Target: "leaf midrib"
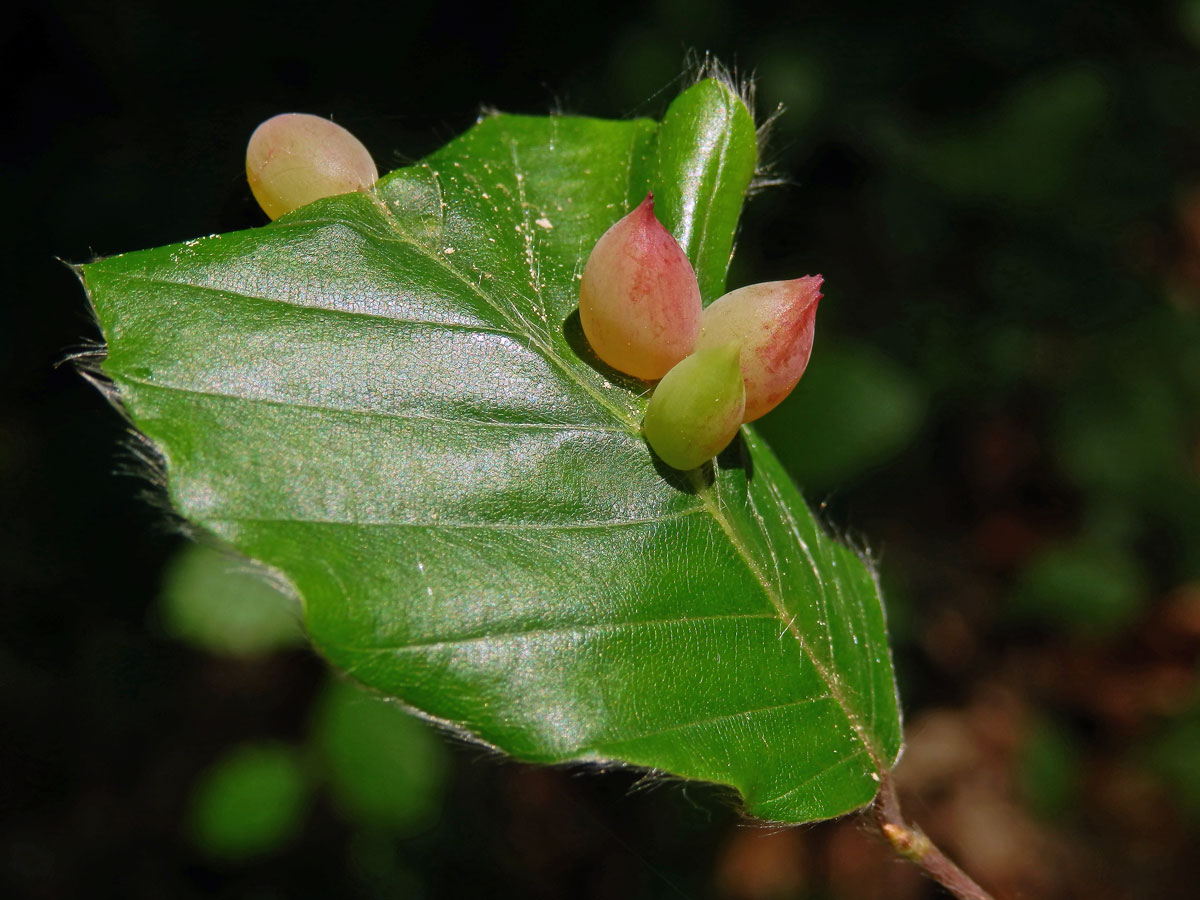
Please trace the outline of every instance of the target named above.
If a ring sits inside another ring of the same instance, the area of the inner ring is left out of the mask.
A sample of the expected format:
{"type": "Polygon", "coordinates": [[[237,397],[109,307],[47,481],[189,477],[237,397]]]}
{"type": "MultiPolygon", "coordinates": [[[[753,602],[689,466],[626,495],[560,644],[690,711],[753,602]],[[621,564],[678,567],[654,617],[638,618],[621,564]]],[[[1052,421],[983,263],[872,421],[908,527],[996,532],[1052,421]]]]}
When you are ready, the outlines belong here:
{"type": "MultiPolygon", "coordinates": [[[[788,632],[793,636],[833,698],[838,704],[857,738],[877,769],[883,772],[884,766],[856,713],[847,701],[839,688],[838,680],[833,678],[795,625],[795,616],[789,616],[783,598],[772,587],[751,553],[739,531],[725,514],[719,503],[713,501],[713,487],[705,486],[696,491],[704,500],[709,512],[720,526],[774,608],[780,622],[785,624],[788,632]]],[[[697,478],[697,473],[693,472],[690,477],[697,478]]]]}
{"type": "MultiPolygon", "coordinates": [[[[882,771],[884,766],[857,715],[840,690],[838,680],[833,678],[795,625],[795,616],[789,616],[784,599],[774,590],[751,553],[744,538],[723,511],[718,498],[714,501],[713,490],[717,478],[709,485],[698,482],[698,470],[689,474],[709,513],[720,526],[779,617],[793,636],[831,695],[836,700],[852,730],[877,769],[882,771]]],[[[498,301],[469,279],[464,277],[448,260],[414,241],[396,222],[389,208],[372,193],[371,197],[397,236],[398,241],[409,244],[423,256],[444,269],[482,299],[511,329],[519,326],[509,318],[498,301]]],[[[640,426],[622,410],[612,404],[588,381],[581,377],[569,361],[561,358],[552,348],[531,331],[525,336],[542,356],[590,395],[634,436],[640,436],[640,426]]],[[[524,217],[524,199],[521,195],[522,213],[524,217]]]]}

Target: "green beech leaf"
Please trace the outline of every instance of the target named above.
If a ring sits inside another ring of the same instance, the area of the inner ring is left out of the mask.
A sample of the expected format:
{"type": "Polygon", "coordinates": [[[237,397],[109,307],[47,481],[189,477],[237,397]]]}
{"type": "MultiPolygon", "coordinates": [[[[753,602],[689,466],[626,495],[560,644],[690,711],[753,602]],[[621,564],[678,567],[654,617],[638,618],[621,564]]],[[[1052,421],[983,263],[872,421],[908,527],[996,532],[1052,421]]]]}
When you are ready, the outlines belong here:
{"type": "MultiPolygon", "coordinates": [[[[651,190],[664,197],[686,180],[712,196],[680,208],[687,234],[733,234],[746,178],[693,149],[710,144],[719,106],[741,103],[726,86],[707,80],[685,92],[668,111],[672,138],[664,142],[654,121],[492,115],[418,165],[385,175],[373,193],[322,199],[262,228],[107,259],[85,267],[84,279],[108,343],[107,371],[128,414],[164,457],[171,502],[183,516],[285,577],[302,600],[308,636],[331,661],[353,677],[505,752],[537,762],[614,760],[737,788],[750,815],[795,823],[836,815],[868,803],[901,744],[898,709],[877,583],[862,559],[825,536],[771,451],[748,427],[712,469],[683,477],[657,468],[640,432],[646,389],[591,364],[575,310],[582,262],[599,235],[651,190]]],[[[702,283],[723,283],[729,253],[709,251],[687,243],[702,283]]],[[[752,155],[754,134],[727,115],[726,159],[752,155]]]]}
{"type": "Polygon", "coordinates": [[[671,105],[657,131],[657,167],[655,178],[656,210],[660,220],[681,245],[695,266],[704,304],[708,304],[725,293],[725,276],[732,251],[736,225],[745,194],[757,166],[757,136],[752,116],[742,99],[724,83],[708,78],[683,93],[671,105]]]}

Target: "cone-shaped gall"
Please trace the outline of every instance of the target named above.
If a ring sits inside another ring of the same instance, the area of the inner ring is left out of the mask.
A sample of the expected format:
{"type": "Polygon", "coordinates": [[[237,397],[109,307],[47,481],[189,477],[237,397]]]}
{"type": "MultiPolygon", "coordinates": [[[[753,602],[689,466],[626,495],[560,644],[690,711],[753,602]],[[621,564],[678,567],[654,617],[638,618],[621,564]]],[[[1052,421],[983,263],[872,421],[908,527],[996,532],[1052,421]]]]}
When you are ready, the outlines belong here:
{"type": "Polygon", "coordinates": [[[624,373],[647,380],[659,379],[693,350],[700,328],[702,305],[697,280],[688,258],[670,233],[656,219],[651,193],[639,206],[608,229],[594,246],[583,272],[580,287],[579,311],[583,330],[595,354],[608,365],[624,373]]]}
{"type": "Polygon", "coordinates": [[[717,299],[704,312],[697,350],[725,345],[732,340],[741,344],[741,366],[746,388],[745,422],[753,421],[773,409],[792,391],[806,368],[813,344],[816,312],[821,296],[822,275],[786,281],[769,282],[751,285],[730,292],[717,299]]]}
{"type": "Polygon", "coordinates": [[[251,191],[262,208],[272,220],[320,198],[369,189],[378,178],[376,166],[364,145],[347,130],[326,119],[308,114],[290,113],[275,116],[261,123],[252,134],[247,148],[246,169],[251,191]]]}
{"type": "Polygon", "coordinates": [[[742,422],[745,405],[745,388],[739,365],[740,347],[735,341],[724,345],[697,351],[680,362],[665,375],[655,389],[647,408],[643,422],[643,431],[652,449],[668,465],[681,470],[693,469],[715,456],[731,442],[742,422]]]}

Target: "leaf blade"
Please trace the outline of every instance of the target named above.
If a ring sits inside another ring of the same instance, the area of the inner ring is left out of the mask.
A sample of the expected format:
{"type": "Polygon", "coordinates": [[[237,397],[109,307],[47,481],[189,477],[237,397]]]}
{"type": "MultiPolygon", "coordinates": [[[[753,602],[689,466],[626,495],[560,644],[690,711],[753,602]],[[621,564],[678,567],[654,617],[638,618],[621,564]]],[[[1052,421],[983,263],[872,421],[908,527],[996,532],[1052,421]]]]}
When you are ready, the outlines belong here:
{"type": "Polygon", "coordinates": [[[654,187],[660,219],[682,245],[696,271],[705,305],[723,295],[737,223],[744,197],[755,172],[757,161],[757,137],[752,116],[743,99],[724,82],[708,77],[674,99],[659,128],[657,144],[657,165],[654,187]]]}
{"type": "MultiPolygon", "coordinates": [[[[419,165],[385,176],[375,194],[329,198],[260,229],[119,257],[85,267],[85,279],[111,349],[105,367],[132,418],[165,456],[172,502],[183,515],[289,578],[303,602],[310,637],[335,664],[365,682],[518,757],[541,762],[612,759],[735,787],[752,814],[784,822],[826,818],[869,802],[877,773],[899,753],[899,718],[877,587],[862,560],[825,537],[770,451],[749,428],[708,479],[685,481],[656,469],[638,431],[645,398],[609,372],[582,363],[571,327],[581,263],[592,243],[662,175],[660,136],[652,122],[490,117],[419,165]]],[[[715,201],[691,208],[693,231],[732,229],[745,185],[725,177],[709,181],[715,201]]],[[[673,109],[700,103],[699,130],[738,100],[704,82],[673,109]]],[[[708,248],[696,258],[703,277],[723,280],[728,257],[708,248]]],[[[745,158],[755,135],[738,128],[727,136],[745,158]]]]}

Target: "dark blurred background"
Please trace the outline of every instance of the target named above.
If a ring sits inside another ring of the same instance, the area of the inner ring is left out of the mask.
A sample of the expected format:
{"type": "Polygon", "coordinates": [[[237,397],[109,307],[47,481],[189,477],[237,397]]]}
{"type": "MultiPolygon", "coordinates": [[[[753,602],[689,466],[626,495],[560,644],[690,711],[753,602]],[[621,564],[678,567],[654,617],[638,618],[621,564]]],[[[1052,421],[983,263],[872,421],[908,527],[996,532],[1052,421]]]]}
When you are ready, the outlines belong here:
{"type": "Polygon", "coordinates": [[[61,358],[97,335],[74,275],[56,259],[75,261],[263,223],[242,175],[245,139],[260,119],[290,109],[333,116],[361,137],[385,170],[418,158],[471,124],[481,104],[518,112],[658,116],[705,51],[757,78],[760,119],[783,104],[766,155],[787,184],[755,197],[747,209],[730,285],[820,271],[827,279],[813,364],[798,392],[761,426],[831,528],[880,556],[910,746],[897,774],[910,814],[1000,898],[1193,898],[1200,826],[1200,3],[1037,0],[884,4],[648,0],[626,10],[618,4],[289,4],[20,3],[3,18],[5,287],[0,316],[0,894],[19,898],[564,897],[609,898],[929,898],[937,893],[851,819],[789,831],[751,828],[711,790],[670,784],[640,791],[635,774],[527,768],[448,743],[331,680],[260,586],[179,538],[151,502],[123,445],[125,424],[61,358]]]}

